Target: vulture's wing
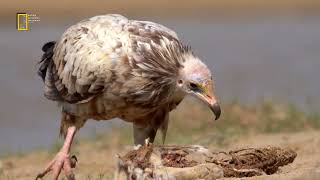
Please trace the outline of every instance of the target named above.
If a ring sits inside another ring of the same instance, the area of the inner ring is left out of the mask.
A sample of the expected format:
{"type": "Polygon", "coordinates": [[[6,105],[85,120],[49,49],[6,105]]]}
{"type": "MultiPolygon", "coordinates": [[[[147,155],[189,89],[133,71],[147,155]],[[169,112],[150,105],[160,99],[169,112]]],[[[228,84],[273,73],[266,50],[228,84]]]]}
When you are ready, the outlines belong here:
{"type": "Polygon", "coordinates": [[[107,15],[103,16],[98,16],[82,21],[79,23],[70,27],[62,36],[59,42],[57,42],[53,50],[53,64],[48,66],[47,74],[45,82],[47,86],[44,95],[50,99],[57,100],[57,99],[71,103],[82,103],[87,101],[104,91],[106,85],[112,81],[113,75],[112,71],[121,59],[125,53],[122,42],[126,41],[120,38],[126,38],[125,32],[123,30],[124,25],[128,23],[128,21],[125,17],[118,15],[107,15]],[[58,94],[59,98],[52,96],[58,94]]]}
{"type": "MultiPolygon", "coordinates": [[[[159,24],[147,21],[131,21],[120,15],[112,15],[106,15],[98,16],[82,21],[77,24],[70,27],[62,36],[59,42],[57,42],[53,48],[53,53],[46,52],[43,59],[52,54],[52,63],[48,65],[45,77],[46,86],[45,89],[45,96],[50,99],[72,103],[82,103],[86,102],[102,92],[121,74],[124,74],[128,67],[122,66],[129,66],[133,72],[135,68],[140,71],[141,67],[152,66],[159,67],[153,69],[160,70],[165,66],[160,62],[156,62],[159,58],[145,58],[152,49],[142,48],[146,44],[154,44],[150,46],[157,49],[161,48],[161,42],[164,42],[164,38],[168,41],[179,41],[175,32],[159,24]],[[129,58],[129,63],[125,64],[126,58],[129,58]],[[130,62],[133,59],[134,63],[130,62]]],[[[133,91],[137,91],[128,81],[127,88],[133,91]]],[[[142,72],[134,72],[130,74],[142,74],[142,72]]],[[[170,68],[173,64],[168,64],[166,68],[170,68]]],[[[44,47],[44,49],[52,50],[52,48],[48,48],[44,47]]],[[[157,53],[155,55],[162,55],[157,53]]]]}

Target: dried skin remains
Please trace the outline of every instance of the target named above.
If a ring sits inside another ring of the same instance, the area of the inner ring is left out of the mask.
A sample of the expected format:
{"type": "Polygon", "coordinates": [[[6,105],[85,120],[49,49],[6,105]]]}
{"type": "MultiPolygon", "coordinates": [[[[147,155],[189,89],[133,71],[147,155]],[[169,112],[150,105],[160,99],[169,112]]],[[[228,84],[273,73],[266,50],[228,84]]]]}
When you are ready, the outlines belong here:
{"type": "Polygon", "coordinates": [[[224,177],[246,177],[257,176],[267,174],[273,174],[277,171],[279,167],[292,163],[297,155],[295,152],[289,149],[284,149],[276,147],[254,148],[250,148],[227,152],[220,152],[218,153],[206,151],[202,151],[198,148],[193,146],[158,146],[154,147],[151,145],[146,145],[137,150],[131,151],[121,158],[123,165],[140,168],[143,170],[148,169],[153,169],[154,172],[158,168],[168,167],[181,168],[191,168],[201,164],[209,164],[213,163],[219,166],[223,171],[224,177]],[[151,154],[157,154],[156,156],[161,157],[161,166],[155,166],[151,160],[151,154]],[[188,158],[189,155],[194,156],[192,159],[188,158]],[[201,163],[201,159],[205,159],[205,161],[201,163]]]}

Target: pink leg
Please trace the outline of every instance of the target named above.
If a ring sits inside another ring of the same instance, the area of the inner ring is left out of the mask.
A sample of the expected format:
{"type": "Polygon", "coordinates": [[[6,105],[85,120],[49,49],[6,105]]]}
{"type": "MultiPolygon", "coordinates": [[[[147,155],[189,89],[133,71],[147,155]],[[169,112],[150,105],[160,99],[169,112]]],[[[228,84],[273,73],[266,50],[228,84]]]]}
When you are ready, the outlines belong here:
{"type": "Polygon", "coordinates": [[[61,170],[63,170],[68,180],[72,180],[75,179],[71,169],[75,167],[76,160],[75,156],[70,157],[70,150],[73,139],[76,132],[76,126],[72,126],[68,128],[66,137],[63,146],[60,151],[59,151],[55,157],[43,171],[37,175],[36,180],[45,176],[48,172],[53,171],[53,176],[52,176],[54,180],[57,180],[61,170]]]}

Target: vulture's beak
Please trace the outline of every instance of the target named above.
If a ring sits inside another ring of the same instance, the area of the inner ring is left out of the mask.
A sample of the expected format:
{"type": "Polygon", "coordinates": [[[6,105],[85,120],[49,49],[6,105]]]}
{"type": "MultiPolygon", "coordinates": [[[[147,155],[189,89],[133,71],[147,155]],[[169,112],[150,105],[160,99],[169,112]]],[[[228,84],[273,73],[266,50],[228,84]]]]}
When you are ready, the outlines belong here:
{"type": "Polygon", "coordinates": [[[200,92],[196,93],[197,97],[201,99],[204,103],[206,103],[214,114],[215,116],[215,120],[218,120],[221,114],[221,109],[219,104],[214,95],[212,88],[212,86],[207,86],[202,89],[202,92],[200,92]]]}
{"type": "Polygon", "coordinates": [[[211,111],[215,114],[216,118],[215,116],[215,120],[218,120],[221,114],[221,109],[219,104],[218,103],[214,103],[214,104],[210,106],[211,111]]]}

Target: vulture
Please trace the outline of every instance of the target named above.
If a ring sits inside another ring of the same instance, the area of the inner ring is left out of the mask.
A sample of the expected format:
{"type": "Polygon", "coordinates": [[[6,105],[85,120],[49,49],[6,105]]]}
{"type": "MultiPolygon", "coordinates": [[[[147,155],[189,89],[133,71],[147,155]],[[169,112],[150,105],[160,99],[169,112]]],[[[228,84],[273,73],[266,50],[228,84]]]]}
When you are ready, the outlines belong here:
{"type": "Polygon", "coordinates": [[[108,120],[119,118],[133,124],[133,138],[136,145],[143,144],[147,138],[152,143],[159,129],[162,134],[162,138],[164,142],[169,122],[169,114],[183,99],[187,95],[191,95],[206,103],[215,115],[215,119],[219,118],[221,111],[215,94],[213,77],[208,67],[187,46],[183,45],[174,31],[162,25],[148,21],[130,20],[123,16],[115,14],[107,14],[86,19],[68,28],[63,34],[59,40],[46,43],[41,49],[44,53],[39,64],[38,73],[44,83],[44,96],[48,99],[57,102],[61,108],[61,120],[60,133],[64,138],[64,143],[59,152],[43,171],[39,173],[36,179],[44,177],[48,172],[52,171],[53,179],[57,179],[62,170],[68,179],[75,179],[72,170],[76,158],[70,155],[70,149],[75,134],[85,123],[88,119],[97,120],[108,120]]]}

